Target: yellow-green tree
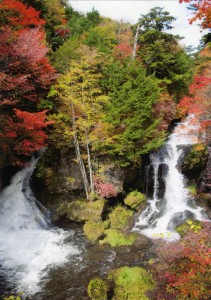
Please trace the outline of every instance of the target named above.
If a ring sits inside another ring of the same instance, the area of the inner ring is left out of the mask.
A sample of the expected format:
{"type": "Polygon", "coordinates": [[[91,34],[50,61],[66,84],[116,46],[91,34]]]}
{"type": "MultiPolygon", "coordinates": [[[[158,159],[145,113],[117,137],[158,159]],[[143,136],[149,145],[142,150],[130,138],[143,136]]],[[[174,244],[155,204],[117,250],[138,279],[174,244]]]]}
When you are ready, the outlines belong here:
{"type": "Polygon", "coordinates": [[[108,99],[107,96],[103,95],[99,84],[100,74],[100,70],[102,62],[102,57],[99,57],[96,51],[92,50],[88,47],[82,45],[80,61],[74,61],[66,74],[60,77],[57,84],[51,90],[50,96],[55,96],[57,99],[59,107],[59,115],[54,115],[55,122],[55,126],[64,127],[64,136],[69,137],[69,140],[73,142],[83,181],[86,197],[89,198],[89,194],[94,191],[93,180],[93,172],[91,154],[91,144],[95,142],[96,138],[93,132],[99,121],[99,120],[103,118],[103,108],[108,99]],[[88,172],[89,176],[87,176],[86,165],[88,166],[88,172]],[[64,119],[64,123],[60,121],[64,119]]]}

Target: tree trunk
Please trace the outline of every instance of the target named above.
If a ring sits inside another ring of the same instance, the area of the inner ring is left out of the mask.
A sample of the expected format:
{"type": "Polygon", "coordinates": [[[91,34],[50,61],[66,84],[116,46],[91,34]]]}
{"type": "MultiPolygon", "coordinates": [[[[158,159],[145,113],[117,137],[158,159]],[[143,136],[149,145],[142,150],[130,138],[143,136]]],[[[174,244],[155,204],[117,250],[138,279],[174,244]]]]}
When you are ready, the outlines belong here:
{"type": "Polygon", "coordinates": [[[131,59],[134,60],[136,56],[137,47],[139,34],[140,28],[140,27],[138,24],[136,31],[134,42],[133,50],[131,59]]]}
{"type": "Polygon", "coordinates": [[[86,135],[86,145],[87,149],[88,163],[89,172],[90,182],[90,189],[92,193],[94,193],[94,189],[93,176],[92,168],[91,159],[90,150],[88,136],[87,131],[87,129],[85,133],[86,135]]]}
{"type": "Polygon", "coordinates": [[[77,158],[81,174],[84,187],[84,188],[86,195],[87,200],[89,197],[89,190],[90,190],[88,181],[86,173],[86,171],[83,160],[81,155],[79,142],[78,139],[76,132],[75,119],[74,107],[72,102],[71,101],[72,116],[73,128],[74,136],[74,144],[77,158]]]}

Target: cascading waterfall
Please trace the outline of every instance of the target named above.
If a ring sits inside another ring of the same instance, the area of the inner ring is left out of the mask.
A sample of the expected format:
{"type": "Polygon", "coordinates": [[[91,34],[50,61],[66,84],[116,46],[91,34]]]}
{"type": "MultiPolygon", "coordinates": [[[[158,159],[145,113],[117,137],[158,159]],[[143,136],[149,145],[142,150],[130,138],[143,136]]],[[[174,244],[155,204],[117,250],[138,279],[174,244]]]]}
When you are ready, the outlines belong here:
{"type": "Polygon", "coordinates": [[[37,161],[33,160],[29,165],[19,172],[13,177],[10,185],[4,189],[0,196],[0,275],[4,277],[14,292],[21,291],[27,295],[31,295],[39,291],[47,279],[48,271],[54,266],[60,266],[79,253],[78,249],[71,241],[71,237],[75,233],[72,231],[67,231],[57,228],[52,228],[46,212],[39,202],[39,209],[38,206],[38,201],[35,199],[29,186],[29,180],[37,161]]]}
{"type": "Polygon", "coordinates": [[[147,169],[147,174],[151,173],[154,181],[148,182],[147,191],[150,187],[149,186],[150,184],[152,188],[151,194],[147,192],[148,200],[148,204],[146,208],[140,216],[133,229],[153,238],[163,237],[169,240],[175,240],[180,238],[179,234],[174,230],[176,226],[182,223],[188,218],[194,218],[200,220],[204,219],[204,213],[202,209],[196,206],[185,185],[185,178],[179,171],[177,167],[180,158],[183,152],[183,146],[191,145],[198,142],[198,137],[199,125],[196,123],[193,115],[191,115],[182,123],[178,124],[174,131],[170,136],[163,148],[157,153],[151,154],[151,162],[147,169]]]}

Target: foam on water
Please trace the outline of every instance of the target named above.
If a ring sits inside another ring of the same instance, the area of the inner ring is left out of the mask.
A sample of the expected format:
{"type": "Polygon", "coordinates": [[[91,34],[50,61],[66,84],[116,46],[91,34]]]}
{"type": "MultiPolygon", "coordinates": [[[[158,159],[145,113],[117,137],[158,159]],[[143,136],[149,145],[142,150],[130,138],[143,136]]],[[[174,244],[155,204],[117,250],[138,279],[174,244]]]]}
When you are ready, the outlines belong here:
{"type": "Polygon", "coordinates": [[[29,186],[29,178],[35,167],[36,161],[33,162],[15,175],[12,180],[10,185],[0,194],[0,258],[1,272],[7,280],[13,286],[15,291],[21,291],[29,295],[31,295],[39,291],[47,279],[47,274],[52,267],[58,266],[63,264],[80,252],[78,248],[71,242],[71,238],[74,232],[52,227],[49,221],[45,209],[40,210],[37,205],[37,201],[34,197],[29,186]]]}
{"type": "Polygon", "coordinates": [[[199,125],[195,122],[194,116],[189,116],[185,122],[179,124],[169,138],[165,146],[159,153],[152,155],[151,162],[154,172],[154,191],[152,199],[148,199],[148,204],[145,210],[140,216],[133,229],[133,230],[138,231],[152,238],[158,238],[162,237],[169,240],[176,240],[180,238],[179,234],[175,230],[175,218],[180,218],[183,222],[190,215],[199,220],[205,219],[204,218],[203,210],[195,205],[193,200],[189,194],[185,184],[185,179],[178,169],[177,165],[182,152],[184,151],[181,146],[194,144],[198,142],[198,135],[199,125]],[[164,179],[165,185],[165,193],[163,199],[157,198],[159,186],[158,179],[158,167],[161,163],[167,166],[167,171],[164,179]]]}

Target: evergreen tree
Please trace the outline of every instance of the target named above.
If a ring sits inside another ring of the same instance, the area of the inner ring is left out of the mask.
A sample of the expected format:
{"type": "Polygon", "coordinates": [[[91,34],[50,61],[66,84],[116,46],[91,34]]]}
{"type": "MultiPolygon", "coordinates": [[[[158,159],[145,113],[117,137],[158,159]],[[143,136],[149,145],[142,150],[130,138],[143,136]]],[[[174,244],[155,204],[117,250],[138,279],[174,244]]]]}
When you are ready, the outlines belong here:
{"type": "Polygon", "coordinates": [[[160,146],[163,142],[164,132],[158,132],[156,129],[160,121],[159,119],[154,119],[153,114],[153,105],[158,101],[160,93],[156,80],[152,77],[146,76],[146,72],[138,62],[134,61],[127,64],[122,64],[119,62],[114,62],[107,66],[105,72],[106,78],[102,83],[103,87],[108,93],[110,100],[107,108],[105,122],[111,125],[108,130],[109,138],[104,146],[109,154],[118,156],[126,164],[130,162],[135,163],[140,163],[141,155],[160,146]]]}

